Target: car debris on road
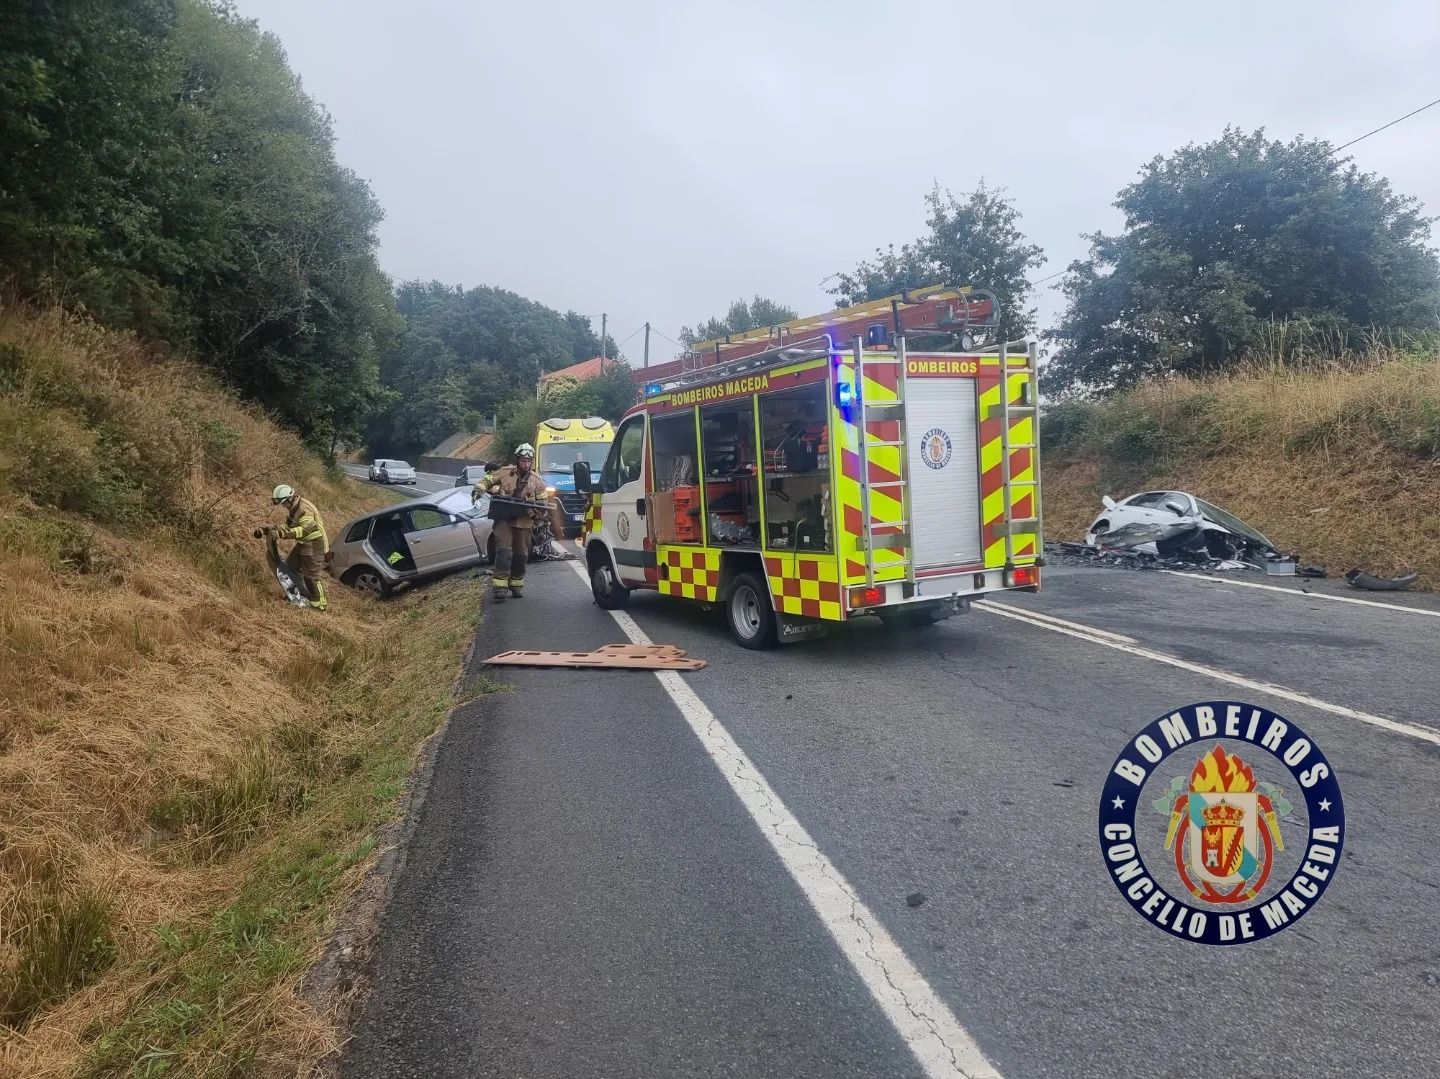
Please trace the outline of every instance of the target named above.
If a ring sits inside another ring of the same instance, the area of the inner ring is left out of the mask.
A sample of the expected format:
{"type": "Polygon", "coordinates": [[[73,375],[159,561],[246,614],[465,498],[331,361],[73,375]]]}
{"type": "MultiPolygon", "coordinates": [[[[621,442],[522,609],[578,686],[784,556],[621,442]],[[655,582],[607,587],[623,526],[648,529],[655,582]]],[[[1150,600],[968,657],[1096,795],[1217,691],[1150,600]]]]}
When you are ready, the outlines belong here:
{"type": "Polygon", "coordinates": [[[1274,576],[1325,577],[1323,566],[1300,566],[1296,555],[1283,553],[1263,534],[1234,515],[1190,493],[1181,491],[1150,491],[1132,495],[1120,501],[1104,496],[1102,510],[1089,526],[1084,543],[1061,543],[1049,547],[1056,558],[1074,564],[1122,565],[1131,568],[1180,568],[1210,572],[1246,569],[1262,570],[1274,576]]]}
{"type": "Polygon", "coordinates": [[[1413,571],[1393,578],[1381,578],[1358,569],[1351,569],[1344,574],[1345,578],[1352,588],[1370,591],[1397,591],[1409,589],[1418,579],[1418,573],[1413,571]]]}

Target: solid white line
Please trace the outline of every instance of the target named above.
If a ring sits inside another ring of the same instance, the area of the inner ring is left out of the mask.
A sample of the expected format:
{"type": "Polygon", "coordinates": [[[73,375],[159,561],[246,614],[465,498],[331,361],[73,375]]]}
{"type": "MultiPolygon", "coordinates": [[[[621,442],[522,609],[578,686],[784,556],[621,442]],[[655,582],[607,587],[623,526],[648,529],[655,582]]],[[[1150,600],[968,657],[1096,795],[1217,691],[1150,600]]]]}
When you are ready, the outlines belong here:
{"type": "MultiPolygon", "coordinates": [[[[975,1042],[835,866],[827,858],[717,718],[675,671],[658,671],[656,677],[801,890],[880,1008],[906,1043],[928,1077],[939,1079],[1000,1079],[1000,1073],[991,1065],[975,1042]]],[[[611,614],[633,644],[653,643],[631,616],[615,610],[611,614]]],[[[579,561],[570,564],[588,587],[586,572],[579,561]]]]}
{"type": "Polygon", "coordinates": [[[1283,699],[1435,744],[1440,746],[1440,730],[1405,723],[1353,709],[1282,687],[1252,679],[1220,669],[1190,662],[1168,654],[1107,639],[1076,623],[1077,629],[1068,628],[1035,619],[1028,612],[987,602],[982,608],[992,613],[1104,646],[1194,673],[1283,699]]]}
{"type": "Polygon", "coordinates": [[[973,605],[982,609],[1007,610],[1023,613],[1028,617],[1063,627],[1079,630],[1125,644],[1135,645],[1139,642],[1131,637],[1083,625],[1038,612],[1030,611],[1015,607],[992,600],[976,600],[973,605]]]}
{"type": "Polygon", "coordinates": [[[1160,570],[1164,573],[1207,582],[1268,590],[1299,596],[1304,598],[1355,604],[1388,609],[1416,615],[1440,617],[1440,610],[1433,610],[1347,596],[1338,596],[1315,592],[1303,592],[1298,589],[1252,582],[1172,570],[1160,570]]]}

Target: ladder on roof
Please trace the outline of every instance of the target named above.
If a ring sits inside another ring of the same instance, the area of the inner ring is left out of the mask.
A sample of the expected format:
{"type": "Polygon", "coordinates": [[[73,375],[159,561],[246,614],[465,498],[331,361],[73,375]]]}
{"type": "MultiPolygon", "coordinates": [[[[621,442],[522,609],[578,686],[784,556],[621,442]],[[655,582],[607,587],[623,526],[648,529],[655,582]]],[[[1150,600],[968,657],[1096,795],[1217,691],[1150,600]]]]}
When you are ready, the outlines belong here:
{"type": "Polygon", "coordinates": [[[894,352],[870,353],[868,365],[897,365],[896,401],[889,402],[870,402],[864,388],[867,363],[863,339],[857,335],[853,341],[859,433],[858,449],[867,588],[875,584],[874,551],[878,548],[898,551],[903,562],[906,581],[912,592],[916,582],[914,559],[910,531],[913,514],[905,413],[906,391],[906,350],[904,336],[894,338],[894,352]],[[882,522],[885,527],[898,527],[899,531],[876,537],[872,513],[869,451],[873,447],[894,447],[899,450],[900,480],[879,484],[885,487],[901,487],[901,515],[899,520],[882,522]],[[892,414],[899,427],[899,440],[870,440],[868,429],[871,418],[890,419],[892,414]]]}
{"type": "Polygon", "coordinates": [[[999,416],[1001,420],[1001,463],[1004,517],[999,527],[1003,534],[1005,555],[1005,569],[1015,568],[1015,535],[1035,535],[1035,558],[1038,564],[1042,558],[1043,526],[1039,487],[1040,467],[1039,459],[1037,374],[1038,346],[1033,342],[1003,342],[999,350],[1001,377],[999,416]],[[1030,450],[1030,480],[1015,479],[1012,474],[1011,453],[1016,450],[1030,450]],[[1030,442],[1012,442],[1011,418],[1031,417],[1030,442]],[[1019,497],[1030,494],[1033,517],[1015,518],[1014,509],[1017,500],[1017,487],[1019,497]],[[1021,385],[1021,404],[1011,404],[1010,379],[1016,375],[1026,376],[1021,385]],[[1013,344],[1024,347],[1025,362],[1024,366],[1010,366],[1010,349],[1013,344]]]}

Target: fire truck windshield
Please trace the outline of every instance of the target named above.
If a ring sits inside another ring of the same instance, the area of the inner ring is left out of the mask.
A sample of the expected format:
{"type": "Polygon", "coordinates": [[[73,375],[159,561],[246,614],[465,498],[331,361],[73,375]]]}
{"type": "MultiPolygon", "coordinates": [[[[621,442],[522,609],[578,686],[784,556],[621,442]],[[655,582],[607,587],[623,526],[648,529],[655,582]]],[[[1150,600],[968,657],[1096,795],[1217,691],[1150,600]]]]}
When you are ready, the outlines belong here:
{"type": "Polygon", "coordinates": [[[575,462],[583,461],[588,463],[592,471],[598,472],[608,454],[610,446],[610,442],[563,442],[544,445],[539,448],[538,454],[539,470],[544,471],[553,471],[570,472],[575,462]]]}

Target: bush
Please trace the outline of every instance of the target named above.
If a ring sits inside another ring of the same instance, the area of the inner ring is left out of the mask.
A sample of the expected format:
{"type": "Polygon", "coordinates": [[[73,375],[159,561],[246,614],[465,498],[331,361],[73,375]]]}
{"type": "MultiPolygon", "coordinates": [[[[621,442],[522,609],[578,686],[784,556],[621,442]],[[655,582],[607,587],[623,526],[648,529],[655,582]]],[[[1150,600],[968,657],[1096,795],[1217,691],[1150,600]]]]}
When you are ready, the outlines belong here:
{"type": "Polygon", "coordinates": [[[17,955],[8,967],[0,968],[0,1023],[22,1028],[38,1011],[92,982],[115,962],[116,948],[111,932],[108,904],[97,893],[81,890],[65,890],[58,881],[45,880],[21,892],[20,899],[5,917],[18,927],[11,941],[17,955]]]}

